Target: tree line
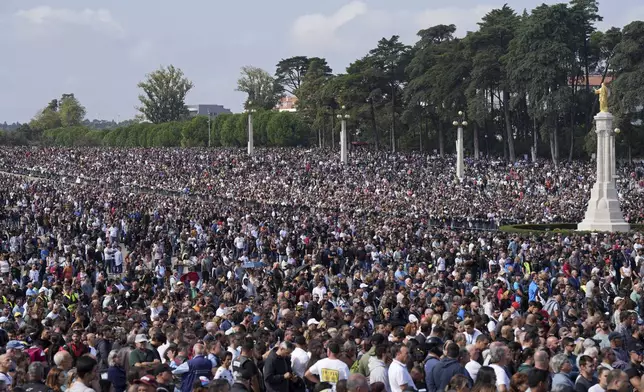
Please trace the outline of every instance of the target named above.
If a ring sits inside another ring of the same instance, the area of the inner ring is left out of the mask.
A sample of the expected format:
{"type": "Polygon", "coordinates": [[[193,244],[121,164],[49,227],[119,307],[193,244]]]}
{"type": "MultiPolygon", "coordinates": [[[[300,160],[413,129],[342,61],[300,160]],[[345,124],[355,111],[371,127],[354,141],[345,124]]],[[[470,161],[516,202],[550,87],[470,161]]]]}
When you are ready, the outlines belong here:
{"type": "MultiPolygon", "coordinates": [[[[236,90],[246,93],[244,108],[255,111],[256,145],[313,145],[338,147],[340,124],[336,116],[348,114],[349,139],[369,142],[377,149],[437,151],[440,155],[454,152],[456,132],[452,123],[462,110],[469,124],[465,133],[467,155],[500,155],[511,161],[530,153],[555,160],[589,157],[596,147],[592,121],[599,108],[590,83],[611,82],[611,109],[619,129],[617,151],[619,156],[642,155],[644,146],[638,137],[644,114],[644,21],[634,21],[623,27],[599,31],[595,25],[602,20],[597,0],[573,0],[566,4],[542,5],[520,14],[507,5],[491,11],[478,23],[478,29],[458,39],[455,25],[435,25],[419,31],[416,44],[406,46],[397,35],[379,40],[375,47],[349,65],[343,73],[334,73],[324,58],[299,56],[280,60],[273,74],[253,66],[243,66],[236,90]],[[273,109],[284,94],[297,97],[297,113],[276,113],[273,109]]],[[[189,118],[184,98],[194,85],[179,68],[169,66],[153,71],[138,85],[142,91],[139,97],[141,118],[153,124],[133,124],[98,132],[82,122],[83,107],[69,94],[45,107],[19,134],[30,134],[30,141],[41,140],[49,143],[78,142],[79,138],[63,136],[64,132],[84,132],[84,143],[110,145],[146,145],[207,146],[208,118],[189,118]]],[[[233,146],[244,145],[247,137],[247,114],[215,116],[210,123],[211,145],[233,146]]]]}
{"type": "MultiPolygon", "coordinates": [[[[239,147],[246,146],[248,139],[248,113],[241,114],[221,114],[210,120],[207,116],[199,116],[183,121],[171,121],[159,123],[141,122],[108,130],[96,130],[82,125],[49,129],[42,134],[41,143],[45,145],[58,146],[100,146],[123,147],[205,147],[209,146],[239,147]]],[[[262,146],[303,146],[309,144],[310,129],[300,116],[290,112],[262,111],[254,113],[254,144],[262,146]]]]}

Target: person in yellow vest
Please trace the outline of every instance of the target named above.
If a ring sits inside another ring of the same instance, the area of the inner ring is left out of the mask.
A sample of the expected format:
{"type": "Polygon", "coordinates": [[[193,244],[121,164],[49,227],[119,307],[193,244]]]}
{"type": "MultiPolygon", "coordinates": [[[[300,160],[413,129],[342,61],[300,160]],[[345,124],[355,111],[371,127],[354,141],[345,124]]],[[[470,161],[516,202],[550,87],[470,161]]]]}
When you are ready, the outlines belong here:
{"type": "Polygon", "coordinates": [[[67,285],[65,285],[63,290],[64,302],[66,306],[66,307],[70,312],[75,310],[78,304],[79,300],[80,299],[78,294],[72,290],[71,286],[67,285]]]}

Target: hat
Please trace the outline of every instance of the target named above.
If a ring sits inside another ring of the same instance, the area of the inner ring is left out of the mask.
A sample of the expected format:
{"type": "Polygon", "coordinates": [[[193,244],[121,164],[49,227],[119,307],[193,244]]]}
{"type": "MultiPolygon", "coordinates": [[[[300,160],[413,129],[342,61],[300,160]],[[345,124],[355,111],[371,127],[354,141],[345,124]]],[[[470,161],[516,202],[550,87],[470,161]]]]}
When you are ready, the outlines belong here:
{"type": "Polygon", "coordinates": [[[644,350],[644,346],[640,344],[637,343],[629,347],[629,352],[633,352],[637,353],[641,355],[644,350]]]}
{"type": "Polygon", "coordinates": [[[135,343],[143,343],[148,342],[148,339],[146,335],[142,334],[137,334],[135,338],[135,343]]]}
{"type": "Polygon", "coordinates": [[[624,298],[622,297],[615,297],[613,303],[614,301],[614,305],[615,304],[620,301],[624,300],[624,298]]]}
{"type": "Polygon", "coordinates": [[[22,313],[20,312],[16,312],[14,315],[14,317],[22,317],[22,313]]]}
{"type": "Polygon", "coordinates": [[[370,287],[366,284],[364,283],[363,283],[361,283],[359,287],[362,289],[370,287]]]}
{"type": "Polygon", "coordinates": [[[10,340],[6,345],[6,349],[20,350],[24,350],[25,349],[25,345],[20,341],[16,340],[10,340]]]}
{"type": "Polygon", "coordinates": [[[408,319],[409,319],[410,324],[411,323],[418,323],[418,319],[414,314],[410,314],[408,319]]]}
{"type": "Polygon", "coordinates": [[[611,332],[608,337],[609,341],[611,341],[615,339],[622,339],[622,334],[617,332],[611,332]]]}
{"type": "Polygon", "coordinates": [[[3,323],[8,322],[9,319],[7,317],[3,316],[1,317],[0,318],[0,323],[3,323]]]}
{"type": "Polygon", "coordinates": [[[513,308],[517,310],[520,308],[520,304],[517,302],[513,302],[512,305],[513,308]]]}
{"type": "Polygon", "coordinates": [[[160,364],[152,370],[152,374],[156,376],[157,376],[166,372],[170,372],[172,371],[168,364],[160,364]]]}
{"type": "Polygon", "coordinates": [[[319,323],[315,318],[312,318],[307,321],[307,326],[316,325],[320,324],[319,323]]]}
{"type": "Polygon", "coordinates": [[[367,313],[372,313],[373,315],[374,311],[374,310],[372,306],[368,306],[366,307],[365,307],[364,311],[367,313]]]}
{"type": "Polygon", "coordinates": [[[155,377],[151,375],[146,375],[135,381],[134,380],[133,384],[142,384],[156,387],[157,383],[155,377]]]}

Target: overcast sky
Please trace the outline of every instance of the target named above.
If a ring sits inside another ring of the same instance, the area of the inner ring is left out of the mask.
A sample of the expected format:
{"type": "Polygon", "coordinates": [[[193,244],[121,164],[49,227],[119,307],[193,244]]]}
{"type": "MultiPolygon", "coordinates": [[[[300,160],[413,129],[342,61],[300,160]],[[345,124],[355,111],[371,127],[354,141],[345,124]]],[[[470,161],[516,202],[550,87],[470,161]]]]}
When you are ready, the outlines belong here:
{"type": "MultiPolygon", "coordinates": [[[[503,5],[503,0],[453,0],[448,2],[435,0],[282,0],[278,1],[258,0],[233,1],[215,0],[0,0],[0,118],[0,122],[27,121],[50,100],[73,92],[87,108],[88,118],[124,120],[135,116],[138,92],[136,85],[146,74],[162,65],[172,64],[183,69],[196,86],[187,97],[187,104],[221,104],[238,112],[245,97],[235,90],[240,67],[247,65],[259,66],[273,73],[277,62],[282,58],[298,55],[326,57],[335,72],[342,72],[350,62],[364,55],[382,37],[398,33],[407,44],[414,44],[417,30],[438,24],[457,24],[459,36],[472,29],[484,14],[503,5]]],[[[633,20],[644,20],[644,6],[640,0],[605,0],[599,12],[606,18],[600,27],[621,26],[633,20]]],[[[516,10],[531,9],[542,2],[533,0],[506,0],[516,10]]]]}

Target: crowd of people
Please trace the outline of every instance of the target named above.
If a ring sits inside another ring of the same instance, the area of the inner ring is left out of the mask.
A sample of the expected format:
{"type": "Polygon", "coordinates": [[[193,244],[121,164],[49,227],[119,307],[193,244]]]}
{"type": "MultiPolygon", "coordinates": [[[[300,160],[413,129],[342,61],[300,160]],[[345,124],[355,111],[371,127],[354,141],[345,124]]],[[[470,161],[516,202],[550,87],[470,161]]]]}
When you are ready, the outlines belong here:
{"type": "MultiPolygon", "coordinates": [[[[146,392],[235,391],[269,392],[536,391],[643,391],[644,323],[642,319],[644,238],[637,233],[550,233],[514,234],[494,230],[503,222],[575,222],[581,220],[594,179],[592,163],[568,163],[556,167],[546,162],[508,164],[494,160],[467,161],[465,180],[455,180],[452,158],[356,151],[345,168],[329,150],[259,149],[252,159],[239,150],[0,148],[0,314],[0,391],[146,392]]],[[[617,168],[620,199],[628,222],[642,221],[642,166],[624,165],[617,168]]]]}

